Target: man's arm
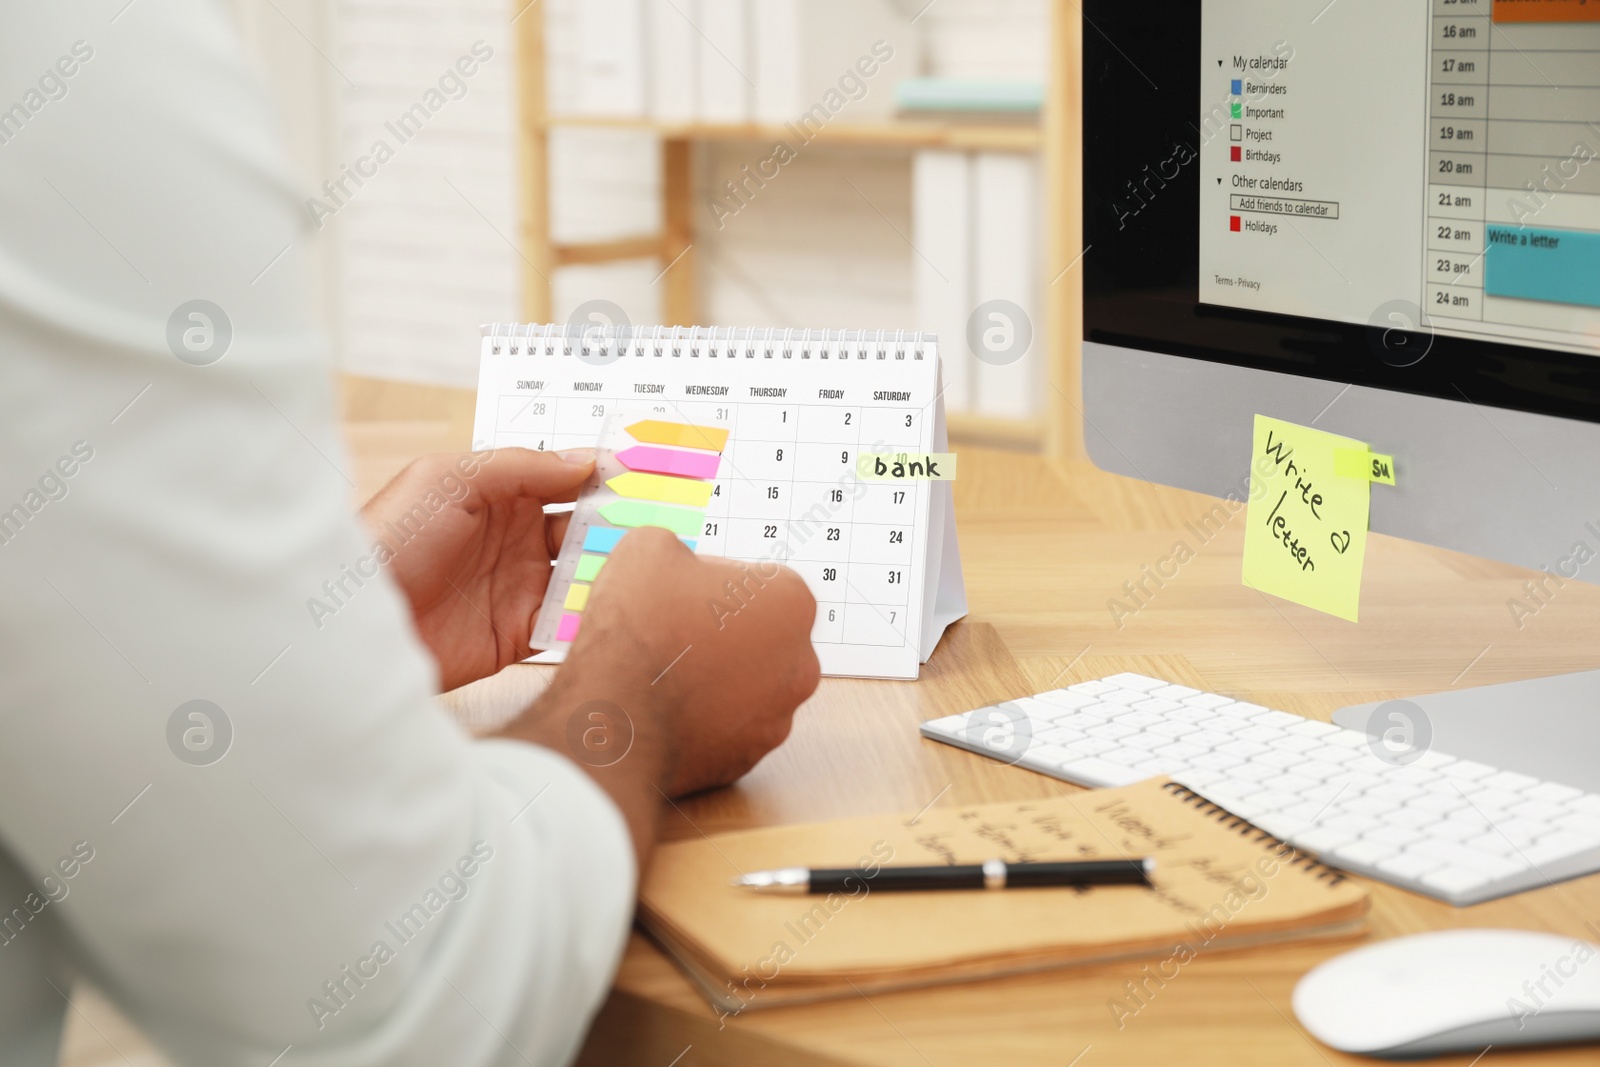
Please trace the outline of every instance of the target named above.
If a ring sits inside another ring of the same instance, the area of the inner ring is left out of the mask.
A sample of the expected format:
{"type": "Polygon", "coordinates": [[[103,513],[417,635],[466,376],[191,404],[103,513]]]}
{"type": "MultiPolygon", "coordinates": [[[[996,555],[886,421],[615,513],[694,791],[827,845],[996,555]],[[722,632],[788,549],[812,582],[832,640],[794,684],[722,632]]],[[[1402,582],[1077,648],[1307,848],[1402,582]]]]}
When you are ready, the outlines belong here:
{"type": "MultiPolygon", "coordinates": [[[[740,756],[708,765],[701,744],[683,746],[676,767],[648,759],[648,745],[620,763],[614,804],[561,743],[474,742],[435,704],[436,670],[371,536],[350,514],[351,467],[338,438],[329,362],[309,324],[302,259],[315,235],[302,208],[311,191],[289,176],[222,4],[201,0],[126,5],[43,5],[4,0],[0,66],[22,86],[87,42],[66,96],[39,110],[0,156],[0,257],[0,423],[7,436],[0,502],[24,509],[0,542],[0,732],[0,839],[16,870],[37,882],[82,843],[93,852],[42,914],[69,930],[80,968],[182,1064],[286,1062],[363,1067],[556,1063],[573,1054],[608,984],[632,918],[636,842],[647,842],[649,784],[664,774],[668,793],[723,780],[758,747],[736,732],[740,756]],[[231,320],[231,344],[208,362],[180,357],[168,329],[199,298],[231,320]]],[[[630,681],[609,698],[648,725],[708,720],[688,688],[698,648],[660,678],[678,649],[645,641],[630,662],[612,662],[585,635],[563,677],[630,681]]],[[[782,736],[770,716],[742,722],[746,691],[730,685],[728,704],[706,703],[729,725],[782,736]]],[[[0,988],[40,982],[15,944],[0,951],[0,988]]],[[[657,632],[698,609],[680,592],[638,618],[657,632]]],[[[603,574],[589,626],[601,634],[606,600],[632,621],[603,574]]]]}
{"type": "MultiPolygon", "coordinates": [[[[628,820],[641,868],[653,840],[656,809],[665,797],[733,782],[787,736],[791,716],[816,685],[818,665],[809,637],[816,603],[797,575],[775,564],[753,565],[695,557],[677,538],[655,528],[633,531],[608,558],[585,621],[584,634],[550,690],[501,734],[562,753],[578,761],[619,806],[628,820]]],[[[419,632],[434,656],[447,689],[487,676],[528,656],[530,634],[571,514],[545,514],[545,504],[571,501],[594,468],[591,449],[555,454],[510,448],[477,453],[429,456],[413,462],[365,505],[362,518],[390,555],[387,566],[405,594],[419,632]]]]}

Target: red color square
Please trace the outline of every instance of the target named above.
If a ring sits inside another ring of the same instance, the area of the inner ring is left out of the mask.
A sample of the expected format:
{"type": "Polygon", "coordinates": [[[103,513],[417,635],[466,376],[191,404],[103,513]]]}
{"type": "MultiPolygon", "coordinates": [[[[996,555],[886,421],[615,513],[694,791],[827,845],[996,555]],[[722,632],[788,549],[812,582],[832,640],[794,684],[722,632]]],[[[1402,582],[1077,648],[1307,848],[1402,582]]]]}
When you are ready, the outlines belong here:
{"type": "Polygon", "coordinates": [[[1231,147],[1231,161],[1236,162],[1240,162],[1242,159],[1242,152],[1241,147],[1237,146],[1231,147]]]}
{"type": "Polygon", "coordinates": [[[1233,232],[1241,232],[1241,218],[1238,216],[1230,216],[1230,230],[1233,232]]]}

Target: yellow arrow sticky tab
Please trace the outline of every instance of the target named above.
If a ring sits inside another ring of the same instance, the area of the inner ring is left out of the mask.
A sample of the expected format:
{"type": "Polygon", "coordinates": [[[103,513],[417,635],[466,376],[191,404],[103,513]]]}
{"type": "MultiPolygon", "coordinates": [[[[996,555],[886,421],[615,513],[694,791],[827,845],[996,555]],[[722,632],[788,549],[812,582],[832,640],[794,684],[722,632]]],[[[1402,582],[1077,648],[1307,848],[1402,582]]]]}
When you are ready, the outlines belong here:
{"type": "Polygon", "coordinates": [[[609,479],[605,484],[620,496],[632,499],[645,500],[703,508],[709,504],[714,487],[712,483],[678,477],[632,472],[628,472],[609,479]]]}
{"type": "Polygon", "coordinates": [[[1353,622],[1357,621],[1369,519],[1371,484],[1366,478],[1338,476],[1336,454],[1347,449],[1370,459],[1370,449],[1362,442],[1258,415],[1255,420],[1251,460],[1251,483],[1244,548],[1243,584],[1353,622]]]}
{"type": "Polygon", "coordinates": [[[1389,485],[1395,485],[1393,457],[1362,450],[1341,448],[1334,451],[1335,475],[1342,478],[1354,478],[1389,485]]]}
{"type": "Polygon", "coordinates": [[[864,481],[953,481],[956,477],[957,456],[953,453],[895,453],[873,454],[859,454],[856,465],[857,477],[864,481]]]}
{"type": "Polygon", "coordinates": [[[667,422],[658,420],[645,420],[625,427],[628,435],[640,443],[680,447],[718,452],[724,451],[729,435],[729,430],[719,428],[667,422]]]}

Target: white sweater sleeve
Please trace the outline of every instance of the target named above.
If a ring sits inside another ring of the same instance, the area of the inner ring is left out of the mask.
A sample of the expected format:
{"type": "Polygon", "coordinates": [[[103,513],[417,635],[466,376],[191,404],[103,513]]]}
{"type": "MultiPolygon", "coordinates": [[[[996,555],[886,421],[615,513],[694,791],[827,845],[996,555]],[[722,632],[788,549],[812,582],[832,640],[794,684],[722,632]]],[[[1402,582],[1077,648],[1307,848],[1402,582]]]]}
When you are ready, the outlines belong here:
{"type": "Polygon", "coordinates": [[[565,757],[529,745],[472,742],[433,701],[434,669],[388,576],[363,563],[373,543],[351,515],[350,465],[338,438],[326,350],[310,324],[301,258],[318,233],[304,204],[311,191],[289,176],[223,0],[89,0],[70,4],[0,1],[0,479],[0,887],[33,886],[24,899],[0,904],[0,990],[36,990],[48,972],[69,963],[97,982],[180,1063],[311,1065],[561,1064],[572,1057],[609,983],[631,918],[635,873],[627,828],[611,801],[565,757]],[[173,312],[201,299],[226,316],[179,317],[174,353],[173,312]],[[231,332],[220,360],[201,358],[231,332]]]}

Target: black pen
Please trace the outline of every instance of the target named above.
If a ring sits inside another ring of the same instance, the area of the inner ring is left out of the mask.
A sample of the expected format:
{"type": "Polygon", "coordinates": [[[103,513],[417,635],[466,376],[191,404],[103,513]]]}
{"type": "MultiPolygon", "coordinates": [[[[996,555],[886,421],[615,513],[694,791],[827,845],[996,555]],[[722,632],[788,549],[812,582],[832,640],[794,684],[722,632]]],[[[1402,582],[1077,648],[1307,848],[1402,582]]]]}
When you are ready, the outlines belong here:
{"type": "Polygon", "coordinates": [[[1000,889],[1118,885],[1150,885],[1149,875],[1155,868],[1154,858],[1008,864],[995,858],[978,865],[881,867],[871,876],[861,869],[811,869],[799,867],[753,872],[734,880],[732,885],[770,892],[801,894],[855,893],[863,886],[880,891],[1000,889]]]}

